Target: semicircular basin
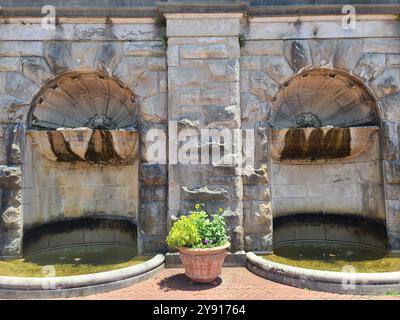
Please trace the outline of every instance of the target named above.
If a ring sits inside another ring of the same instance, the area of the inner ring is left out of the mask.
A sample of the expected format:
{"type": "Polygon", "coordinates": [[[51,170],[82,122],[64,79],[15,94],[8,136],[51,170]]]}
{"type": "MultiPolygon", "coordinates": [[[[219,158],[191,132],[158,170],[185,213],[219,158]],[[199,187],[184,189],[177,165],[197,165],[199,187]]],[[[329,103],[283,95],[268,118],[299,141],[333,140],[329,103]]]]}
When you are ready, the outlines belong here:
{"type": "Polygon", "coordinates": [[[375,126],[369,127],[359,127],[339,128],[335,127],[307,128],[297,128],[271,129],[270,136],[270,146],[269,150],[270,156],[273,160],[281,162],[297,162],[320,161],[324,162],[335,160],[349,160],[358,157],[373,147],[378,147],[379,137],[379,128],[375,126]]]}
{"type": "Polygon", "coordinates": [[[138,151],[138,132],[125,130],[110,130],[82,128],[76,128],[74,129],[61,129],[46,131],[28,131],[27,135],[31,137],[32,143],[37,151],[51,161],[74,162],[85,162],[97,164],[130,164],[136,162],[138,151]]]}

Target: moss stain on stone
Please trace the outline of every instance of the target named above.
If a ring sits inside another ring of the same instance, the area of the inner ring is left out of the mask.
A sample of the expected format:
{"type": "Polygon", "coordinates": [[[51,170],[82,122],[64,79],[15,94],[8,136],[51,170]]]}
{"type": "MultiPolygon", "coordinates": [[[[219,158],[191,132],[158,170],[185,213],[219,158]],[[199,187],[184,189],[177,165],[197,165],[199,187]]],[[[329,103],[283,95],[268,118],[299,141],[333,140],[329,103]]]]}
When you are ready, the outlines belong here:
{"type": "Polygon", "coordinates": [[[293,128],[287,131],[284,138],[285,144],[280,157],[281,160],[306,160],[331,159],[347,157],[351,154],[351,137],[349,128],[330,128],[324,135],[324,130],[320,128],[316,128],[311,131],[308,138],[306,136],[305,129],[293,128]]]}
{"type": "Polygon", "coordinates": [[[47,133],[51,148],[53,152],[56,156],[57,157],[57,161],[72,162],[81,161],[82,159],[72,151],[69,142],[67,142],[61,132],[57,131],[48,131],[47,133]]]}
{"type": "Polygon", "coordinates": [[[110,131],[102,130],[95,130],[92,135],[89,142],[87,150],[85,154],[85,160],[95,163],[110,163],[120,161],[122,160],[115,150],[113,143],[113,139],[110,131]]]}

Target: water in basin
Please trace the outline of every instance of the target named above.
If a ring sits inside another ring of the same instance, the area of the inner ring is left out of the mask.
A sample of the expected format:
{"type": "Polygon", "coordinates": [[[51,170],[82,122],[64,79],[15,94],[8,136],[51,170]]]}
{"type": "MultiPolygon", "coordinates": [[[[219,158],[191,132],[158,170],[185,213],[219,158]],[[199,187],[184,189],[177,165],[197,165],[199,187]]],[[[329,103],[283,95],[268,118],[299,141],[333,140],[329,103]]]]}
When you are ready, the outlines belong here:
{"type": "Polygon", "coordinates": [[[7,260],[0,260],[0,276],[25,276],[30,277],[59,276],[65,276],[87,274],[113,270],[139,264],[151,258],[146,256],[137,256],[135,251],[132,247],[119,245],[106,245],[82,245],[52,249],[34,254],[21,259],[7,260]]]}
{"type": "Polygon", "coordinates": [[[385,250],[375,249],[368,247],[364,248],[359,246],[354,246],[346,244],[321,244],[303,243],[301,244],[289,243],[273,250],[274,254],[262,256],[267,260],[292,266],[313,269],[329,271],[351,271],[350,266],[354,267],[354,271],[360,273],[383,272],[389,272],[400,271],[400,254],[389,253],[385,250]]]}

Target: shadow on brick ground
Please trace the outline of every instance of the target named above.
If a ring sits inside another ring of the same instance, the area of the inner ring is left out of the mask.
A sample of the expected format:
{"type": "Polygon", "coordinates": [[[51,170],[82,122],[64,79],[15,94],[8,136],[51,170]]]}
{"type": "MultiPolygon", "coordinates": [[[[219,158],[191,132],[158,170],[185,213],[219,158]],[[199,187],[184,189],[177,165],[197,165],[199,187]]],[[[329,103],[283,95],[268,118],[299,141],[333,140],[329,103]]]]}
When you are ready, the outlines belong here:
{"type": "Polygon", "coordinates": [[[222,284],[222,280],[219,276],[213,283],[196,283],[191,281],[186,275],[182,273],[183,274],[178,274],[167,277],[158,282],[160,289],[167,291],[196,291],[207,290],[215,288],[222,284]]]}

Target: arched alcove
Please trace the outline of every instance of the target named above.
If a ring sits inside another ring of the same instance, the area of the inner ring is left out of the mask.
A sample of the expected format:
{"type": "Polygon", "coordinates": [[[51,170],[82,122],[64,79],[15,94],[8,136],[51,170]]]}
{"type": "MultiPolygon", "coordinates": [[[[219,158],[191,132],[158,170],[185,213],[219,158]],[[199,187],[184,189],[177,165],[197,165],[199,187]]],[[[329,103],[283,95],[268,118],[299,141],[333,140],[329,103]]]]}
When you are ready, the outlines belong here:
{"type": "Polygon", "coordinates": [[[317,69],[304,72],[292,78],[285,83],[277,95],[272,110],[272,126],[280,128],[323,127],[323,126],[344,127],[349,127],[375,125],[378,123],[378,117],[376,103],[374,98],[367,88],[360,80],[341,71],[329,69],[317,69]]]}
{"type": "MultiPolygon", "coordinates": [[[[23,197],[24,234],[30,230],[40,230],[40,226],[67,221],[83,221],[82,219],[126,220],[136,225],[138,220],[138,154],[137,109],[135,103],[135,96],[129,89],[116,79],[98,72],[82,71],[62,74],[47,82],[33,100],[28,118],[23,176],[24,180],[23,197]]],[[[91,239],[95,242],[118,240],[115,231],[104,232],[99,229],[100,235],[91,234],[91,239]]],[[[75,222],[76,230],[70,230],[71,238],[68,243],[80,243],[83,227],[75,222]]],[[[37,245],[45,245],[41,250],[46,248],[46,241],[39,241],[37,245]]],[[[49,248],[56,245],[49,240],[49,248]]]]}
{"type": "Polygon", "coordinates": [[[350,242],[362,242],[363,235],[352,237],[350,233],[341,228],[342,237],[335,232],[328,236],[324,229],[324,217],[329,217],[329,222],[332,226],[333,220],[362,221],[351,217],[355,217],[385,225],[385,212],[380,155],[379,118],[377,104],[369,89],[358,79],[349,74],[333,69],[316,69],[303,72],[287,81],[278,93],[272,107],[269,151],[271,162],[271,174],[272,202],[274,221],[278,222],[284,218],[293,221],[290,231],[285,229],[283,240],[281,231],[274,236],[274,242],[281,241],[333,241],[339,239],[350,242]],[[300,219],[314,217],[306,223],[300,219]]]}
{"type": "Polygon", "coordinates": [[[49,81],[35,97],[28,118],[28,124],[29,128],[45,128],[52,129],[86,127],[94,129],[109,129],[136,128],[137,124],[137,109],[135,103],[135,97],[131,90],[125,86],[116,79],[104,74],[97,72],[85,71],[87,72],[71,72],[65,73],[49,81]]]}

